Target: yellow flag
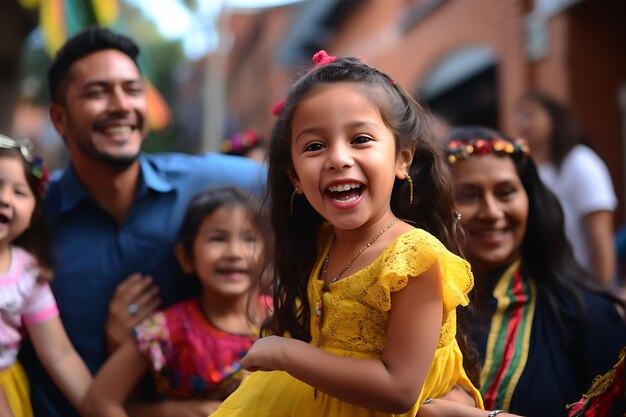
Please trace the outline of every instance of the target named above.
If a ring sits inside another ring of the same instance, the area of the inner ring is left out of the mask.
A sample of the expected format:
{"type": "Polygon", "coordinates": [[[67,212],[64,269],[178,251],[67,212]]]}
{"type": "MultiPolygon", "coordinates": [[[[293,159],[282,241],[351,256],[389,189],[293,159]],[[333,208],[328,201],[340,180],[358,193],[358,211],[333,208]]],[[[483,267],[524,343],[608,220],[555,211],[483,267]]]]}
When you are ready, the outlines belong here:
{"type": "Polygon", "coordinates": [[[67,38],[65,15],[65,7],[64,0],[40,0],[40,26],[41,28],[46,50],[51,56],[60,48],[67,38]]]}
{"type": "Polygon", "coordinates": [[[118,0],[92,0],[92,5],[94,13],[96,20],[99,25],[108,26],[113,24],[117,19],[119,12],[119,5],[118,0]]]}

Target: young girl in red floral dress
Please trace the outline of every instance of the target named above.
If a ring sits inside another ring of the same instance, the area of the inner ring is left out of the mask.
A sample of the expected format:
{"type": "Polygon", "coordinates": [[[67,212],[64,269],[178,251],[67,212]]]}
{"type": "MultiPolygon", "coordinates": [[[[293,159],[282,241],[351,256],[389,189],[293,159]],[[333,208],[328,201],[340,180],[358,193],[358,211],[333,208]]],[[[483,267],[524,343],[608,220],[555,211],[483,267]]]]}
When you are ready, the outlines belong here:
{"type": "Polygon", "coordinates": [[[262,223],[256,207],[249,195],[231,187],[206,190],[198,194],[189,205],[175,252],[184,271],[197,276],[201,289],[199,296],[182,302],[150,316],[134,329],[134,337],[121,346],[100,370],[88,395],[87,404],[90,414],[102,416],[125,416],[136,410],[152,415],[164,410],[173,415],[210,414],[239,384],[246,373],[239,362],[257,338],[258,326],[265,317],[265,300],[249,290],[257,275],[258,261],[262,251],[261,234],[262,223]],[[130,395],[149,369],[155,379],[156,402],[127,402],[130,395]]]}

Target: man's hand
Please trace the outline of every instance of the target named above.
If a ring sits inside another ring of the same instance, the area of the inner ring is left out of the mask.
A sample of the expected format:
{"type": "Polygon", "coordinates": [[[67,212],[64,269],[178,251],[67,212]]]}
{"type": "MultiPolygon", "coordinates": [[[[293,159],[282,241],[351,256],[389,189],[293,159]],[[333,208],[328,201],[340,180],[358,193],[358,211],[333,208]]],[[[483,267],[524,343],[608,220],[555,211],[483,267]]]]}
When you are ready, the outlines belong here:
{"type": "Polygon", "coordinates": [[[133,328],[158,308],[161,302],[159,295],[159,288],[152,282],[152,278],[148,276],[144,276],[139,273],[134,273],[119,284],[109,304],[109,312],[105,327],[107,343],[107,347],[110,353],[118,348],[125,339],[130,336],[133,328]]]}

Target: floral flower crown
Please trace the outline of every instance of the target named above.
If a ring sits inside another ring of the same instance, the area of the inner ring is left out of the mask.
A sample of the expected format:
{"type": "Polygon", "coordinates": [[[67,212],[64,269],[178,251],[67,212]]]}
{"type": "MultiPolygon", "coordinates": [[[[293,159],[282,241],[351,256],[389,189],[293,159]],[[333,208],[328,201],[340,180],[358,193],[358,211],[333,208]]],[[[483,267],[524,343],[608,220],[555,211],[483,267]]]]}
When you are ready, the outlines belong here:
{"type": "Polygon", "coordinates": [[[33,156],[33,150],[34,146],[30,140],[24,139],[19,141],[7,136],[0,134],[0,149],[14,149],[18,150],[23,158],[28,164],[30,166],[31,174],[37,179],[37,186],[39,194],[43,197],[44,193],[49,181],[48,171],[42,159],[43,158],[33,156]]]}
{"type": "Polygon", "coordinates": [[[529,155],[530,151],[526,140],[521,138],[511,141],[498,137],[494,137],[486,139],[481,138],[468,140],[453,140],[447,143],[445,150],[448,162],[452,164],[456,163],[458,160],[465,159],[473,155],[481,156],[486,154],[507,155],[512,157],[521,159],[525,158],[529,155]]]}
{"type": "Polygon", "coordinates": [[[237,155],[242,155],[257,145],[261,144],[261,140],[256,132],[252,130],[247,130],[249,131],[235,133],[229,138],[225,140],[222,145],[222,151],[225,153],[237,155]]]}

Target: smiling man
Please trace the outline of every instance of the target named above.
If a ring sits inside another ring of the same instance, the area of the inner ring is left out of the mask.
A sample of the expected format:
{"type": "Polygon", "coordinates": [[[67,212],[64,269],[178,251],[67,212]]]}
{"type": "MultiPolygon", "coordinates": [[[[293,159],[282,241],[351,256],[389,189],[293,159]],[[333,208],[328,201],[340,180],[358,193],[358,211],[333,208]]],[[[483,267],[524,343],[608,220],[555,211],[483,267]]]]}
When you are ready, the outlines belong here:
{"type": "MultiPolygon", "coordinates": [[[[49,187],[46,196],[46,209],[52,228],[53,263],[55,276],[52,286],[67,332],[75,347],[93,373],[103,364],[109,352],[130,334],[130,330],[158,306],[168,306],[191,294],[191,285],[174,260],[173,247],[188,201],[198,191],[210,186],[228,184],[259,193],[266,168],[245,158],[215,154],[193,155],[175,154],[144,154],[141,149],[148,132],[148,117],[144,81],[136,62],[139,49],[131,39],[102,28],[89,28],[70,39],[58,53],[49,69],[48,76],[51,97],[50,114],[53,124],[67,146],[71,163],[49,187]]],[[[30,347],[26,347],[22,359],[30,380],[35,415],[53,417],[79,416],[56,390],[40,367],[30,347]]]]}

